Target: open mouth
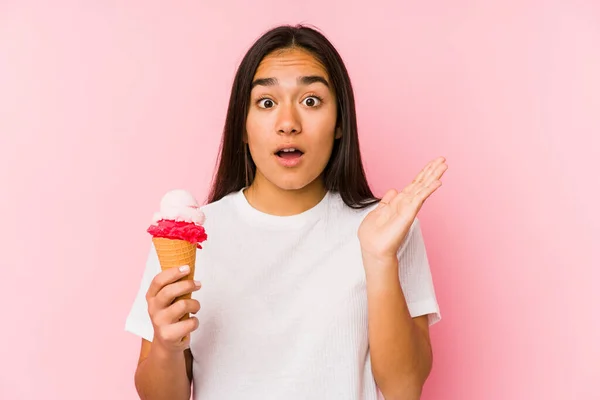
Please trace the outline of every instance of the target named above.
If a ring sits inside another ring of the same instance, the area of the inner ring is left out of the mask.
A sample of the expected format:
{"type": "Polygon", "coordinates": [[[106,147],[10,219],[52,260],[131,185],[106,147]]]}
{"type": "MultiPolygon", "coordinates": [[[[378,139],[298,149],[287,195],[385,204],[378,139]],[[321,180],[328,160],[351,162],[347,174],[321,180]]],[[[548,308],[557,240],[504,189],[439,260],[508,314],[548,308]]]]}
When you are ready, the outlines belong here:
{"type": "Polygon", "coordinates": [[[302,151],[295,149],[292,148],[288,149],[284,149],[279,151],[275,153],[278,157],[285,159],[295,159],[300,157],[304,154],[303,153],[302,151]]]}

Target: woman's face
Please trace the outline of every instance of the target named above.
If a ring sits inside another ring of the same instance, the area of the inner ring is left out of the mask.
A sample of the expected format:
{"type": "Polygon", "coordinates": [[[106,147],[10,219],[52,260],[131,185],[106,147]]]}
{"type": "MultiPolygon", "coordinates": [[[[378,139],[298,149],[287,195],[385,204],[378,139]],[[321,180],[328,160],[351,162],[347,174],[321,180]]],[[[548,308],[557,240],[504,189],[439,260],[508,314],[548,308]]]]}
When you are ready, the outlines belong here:
{"type": "Polygon", "coordinates": [[[257,168],[255,179],[261,184],[268,183],[284,190],[295,190],[302,189],[314,182],[321,184],[320,177],[330,158],[335,138],[341,137],[341,130],[336,129],[337,108],[335,94],[326,69],[309,53],[300,49],[286,49],[267,56],[261,61],[254,77],[246,126],[245,139],[248,143],[252,158],[257,168]]]}

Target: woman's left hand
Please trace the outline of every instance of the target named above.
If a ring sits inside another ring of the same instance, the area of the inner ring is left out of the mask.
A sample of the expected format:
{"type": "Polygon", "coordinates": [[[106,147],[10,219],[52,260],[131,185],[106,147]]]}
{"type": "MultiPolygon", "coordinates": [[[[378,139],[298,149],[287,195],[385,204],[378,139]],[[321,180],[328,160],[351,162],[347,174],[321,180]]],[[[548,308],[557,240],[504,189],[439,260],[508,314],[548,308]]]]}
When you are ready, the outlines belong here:
{"type": "Polygon", "coordinates": [[[441,186],[440,179],[448,168],[444,157],[440,157],[429,162],[413,181],[399,193],[395,190],[389,190],[382,199],[379,205],[365,217],[359,228],[358,233],[363,257],[385,260],[398,257],[396,255],[412,224],[425,201],[431,194],[441,186]]]}

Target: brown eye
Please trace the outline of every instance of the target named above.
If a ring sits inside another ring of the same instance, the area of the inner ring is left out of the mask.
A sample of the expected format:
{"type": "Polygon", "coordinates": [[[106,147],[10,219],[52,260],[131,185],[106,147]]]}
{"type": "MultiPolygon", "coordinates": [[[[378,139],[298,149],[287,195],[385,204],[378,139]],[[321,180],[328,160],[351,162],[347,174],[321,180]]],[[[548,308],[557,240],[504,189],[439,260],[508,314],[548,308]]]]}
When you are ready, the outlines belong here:
{"type": "Polygon", "coordinates": [[[320,99],[314,96],[309,96],[311,97],[307,97],[304,101],[304,104],[309,107],[315,107],[319,105],[320,103],[320,99]]]}
{"type": "Polygon", "coordinates": [[[271,108],[274,106],[274,102],[270,99],[266,98],[267,99],[260,99],[258,103],[259,107],[264,108],[271,108]]]}

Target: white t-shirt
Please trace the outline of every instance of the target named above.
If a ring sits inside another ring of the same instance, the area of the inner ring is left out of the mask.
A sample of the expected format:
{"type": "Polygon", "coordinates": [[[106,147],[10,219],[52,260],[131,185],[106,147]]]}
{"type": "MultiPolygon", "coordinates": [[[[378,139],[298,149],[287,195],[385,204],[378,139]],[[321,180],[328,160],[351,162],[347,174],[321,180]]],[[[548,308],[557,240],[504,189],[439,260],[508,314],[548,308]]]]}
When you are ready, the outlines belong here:
{"type": "MultiPolygon", "coordinates": [[[[349,400],[373,400],[381,398],[373,378],[369,353],[366,285],[357,230],[364,217],[374,206],[358,211],[345,205],[338,193],[330,192],[312,209],[297,215],[282,217],[261,213],[248,203],[241,190],[202,207],[206,217],[205,227],[209,238],[198,251],[195,276],[204,286],[192,296],[200,301],[199,328],[191,334],[190,348],[193,356],[193,398],[200,400],[261,400],[278,399],[295,400],[318,399],[349,400]]],[[[428,315],[430,325],[441,319],[419,223],[416,219],[399,251],[399,277],[411,316],[428,315]]],[[[153,330],[148,314],[145,294],[152,279],[161,270],[155,251],[152,246],[140,287],[126,322],[126,330],[152,342],[153,330]]]]}

